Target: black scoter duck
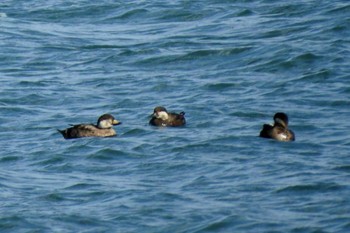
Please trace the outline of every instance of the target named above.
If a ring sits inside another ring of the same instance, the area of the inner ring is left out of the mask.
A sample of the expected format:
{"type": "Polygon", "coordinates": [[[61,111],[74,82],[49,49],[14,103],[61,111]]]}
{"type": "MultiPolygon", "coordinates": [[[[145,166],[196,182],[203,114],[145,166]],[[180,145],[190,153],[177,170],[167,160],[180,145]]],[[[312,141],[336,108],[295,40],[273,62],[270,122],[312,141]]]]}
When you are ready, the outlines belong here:
{"type": "Polygon", "coordinates": [[[168,126],[173,127],[182,126],[186,124],[186,121],[184,116],[185,114],[184,112],[176,113],[170,113],[163,107],[159,106],[154,109],[154,114],[153,112],[152,118],[149,123],[154,126],[161,126],[165,127],[168,126]]]}
{"type": "Polygon", "coordinates": [[[100,116],[98,120],[96,125],[92,124],[83,124],[73,125],[72,127],[62,130],[58,130],[63,136],[65,139],[69,139],[85,137],[108,137],[115,136],[117,132],[113,129],[113,125],[118,125],[122,123],[118,121],[111,115],[109,114],[105,114],[101,116],[100,116]]]}
{"type": "Polygon", "coordinates": [[[289,129],[288,128],[288,117],[285,113],[279,112],[274,115],[274,125],[264,124],[259,136],[265,138],[271,138],[280,141],[294,141],[295,139],[295,135],[293,131],[289,129]]]}

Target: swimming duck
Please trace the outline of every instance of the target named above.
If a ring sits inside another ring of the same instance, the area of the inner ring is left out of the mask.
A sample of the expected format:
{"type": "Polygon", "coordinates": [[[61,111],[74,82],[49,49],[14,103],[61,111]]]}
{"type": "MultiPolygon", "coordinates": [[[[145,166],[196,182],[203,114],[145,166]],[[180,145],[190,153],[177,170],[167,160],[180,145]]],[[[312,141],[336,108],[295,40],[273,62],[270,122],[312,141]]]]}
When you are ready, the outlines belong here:
{"type": "Polygon", "coordinates": [[[274,125],[264,124],[259,136],[265,138],[271,138],[280,141],[293,141],[295,140],[295,136],[293,131],[288,129],[288,117],[285,113],[279,112],[274,115],[274,125]]]}
{"type": "Polygon", "coordinates": [[[186,124],[186,121],[184,115],[186,114],[183,112],[178,113],[180,114],[174,113],[170,113],[163,107],[159,106],[154,109],[154,112],[152,116],[153,116],[149,123],[152,125],[157,126],[163,126],[163,127],[167,126],[174,127],[178,126],[182,126],[186,124]]]}
{"type": "Polygon", "coordinates": [[[70,139],[84,137],[108,137],[115,136],[116,132],[113,128],[112,129],[113,125],[118,125],[122,123],[118,121],[111,115],[109,114],[105,114],[101,116],[100,116],[97,122],[97,125],[91,124],[83,124],[73,125],[72,127],[62,130],[58,130],[63,136],[66,139],[70,139]]]}

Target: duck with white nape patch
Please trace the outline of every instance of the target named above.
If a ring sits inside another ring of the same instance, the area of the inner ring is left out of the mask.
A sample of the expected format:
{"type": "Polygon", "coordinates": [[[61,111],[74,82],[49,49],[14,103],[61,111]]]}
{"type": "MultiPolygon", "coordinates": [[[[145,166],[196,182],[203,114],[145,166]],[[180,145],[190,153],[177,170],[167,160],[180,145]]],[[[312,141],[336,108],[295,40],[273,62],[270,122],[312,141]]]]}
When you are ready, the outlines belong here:
{"type": "Polygon", "coordinates": [[[176,113],[169,113],[164,107],[160,106],[159,106],[155,108],[153,113],[152,118],[149,123],[154,126],[169,127],[173,127],[184,126],[186,123],[185,116],[184,118],[185,113],[184,112],[176,113]]]}
{"type": "Polygon", "coordinates": [[[264,124],[259,136],[265,138],[271,138],[280,141],[294,141],[295,139],[295,135],[293,131],[289,129],[288,128],[288,117],[285,113],[281,112],[279,112],[274,115],[274,125],[266,124],[264,124]]]}
{"type": "Polygon", "coordinates": [[[69,139],[85,137],[109,137],[116,136],[116,132],[113,128],[114,125],[118,125],[122,123],[118,121],[110,114],[102,114],[104,115],[100,116],[98,120],[96,125],[92,124],[83,124],[73,125],[72,127],[62,130],[58,130],[63,136],[65,139],[69,139]]]}

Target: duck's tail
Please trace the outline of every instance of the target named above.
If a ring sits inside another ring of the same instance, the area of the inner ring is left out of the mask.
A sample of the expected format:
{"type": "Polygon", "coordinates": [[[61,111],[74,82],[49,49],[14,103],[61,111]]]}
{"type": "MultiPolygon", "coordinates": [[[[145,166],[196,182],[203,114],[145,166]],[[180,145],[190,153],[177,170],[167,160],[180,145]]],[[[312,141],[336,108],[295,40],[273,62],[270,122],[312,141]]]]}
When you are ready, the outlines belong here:
{"type": "Polygon", "coordinates": [[[61,130],[57,129],[58,132],[62,134],[62,135],[66,140],[67,134],[66,130],[61,130]]]}

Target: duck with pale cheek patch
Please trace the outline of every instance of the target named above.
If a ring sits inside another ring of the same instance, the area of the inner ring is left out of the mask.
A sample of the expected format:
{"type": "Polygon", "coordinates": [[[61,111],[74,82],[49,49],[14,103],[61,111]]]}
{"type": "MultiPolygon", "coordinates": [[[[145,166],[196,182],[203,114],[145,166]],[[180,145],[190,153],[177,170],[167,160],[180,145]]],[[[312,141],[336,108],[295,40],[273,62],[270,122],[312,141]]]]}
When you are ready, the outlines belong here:
{"type": "Polygon", "coordinates": [[[289,129],[288,128],[288,117],[285,113],[279,112],[274,115],[274,125],[264,124],[259,136],[265,138],[271,138],[280,141],[293,141],[295,140],[295,136],[293,131],[289,129]]]}
{"type": "Polygon", "coordinates": [[[163,107],[159,106],[154,109],[154,114],[153,112],[152,118],[149,123],[154,126],[158,126],[167,127],[165,126],[173,127],[182,126],[186,124],[186,121],[184,115],[186,114],[183,112],[178,113],[180,114],[174,113],[170,113],[163,107]]]}
{"type": "Polygon", "coordinates": [[[101,116],[100,116],[98,120],[96,125],[92,124],[83,124],[73,125],[72,127],[62,130],[58,130],[63,136],[65,139],[69,139],[85,137],[111,137],[116,135],[116,131],[113,128],[114,125],[118,125],[122,123],[118,121],[111,115],[109,114],[105,114],[101,116]]]}

